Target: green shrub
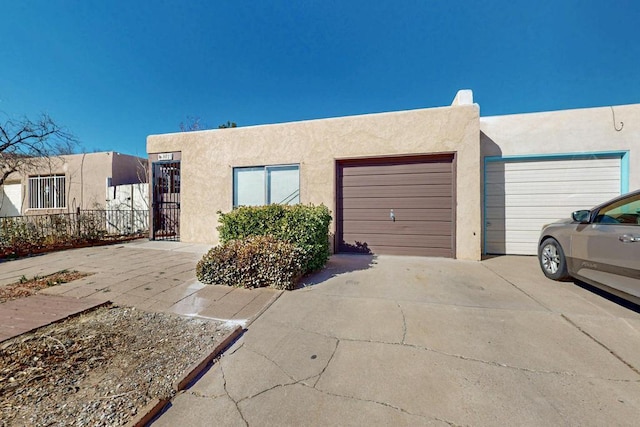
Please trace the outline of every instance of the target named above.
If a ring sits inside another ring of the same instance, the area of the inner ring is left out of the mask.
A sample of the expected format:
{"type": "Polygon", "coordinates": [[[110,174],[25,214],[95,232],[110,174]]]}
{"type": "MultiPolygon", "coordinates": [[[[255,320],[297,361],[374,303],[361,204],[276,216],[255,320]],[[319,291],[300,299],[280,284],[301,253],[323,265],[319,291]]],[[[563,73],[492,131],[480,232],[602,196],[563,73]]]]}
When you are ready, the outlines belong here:
{"type": "Polygon", "coordinates": [[[253,288],[269,286],[278,289],[293,289],[302,275],[302,268],[305,257],[301,249],[290,243],[268,236],[253,236],[238,240],[233,240],[212,249],[197,263],[196,274],[199,281],[206,284],[214,284],[248,288],[253,288]]]}
{"type": "Polygon", "coordinates": [[[27,222],[22,221],[21,217],[0,218],[0,252],[5,253],[14,253],[27,252],[33,248],[37,247],[43,243],[44,237],[40,234],[35,226],[27,222]]]}
{"type": "Polygon", "coordinates": [[[332,218],[328,209],[323,205],[318,206],[308,205],[274,205],[255,207],[240,207],[228,213],[218,212],[221,225],[217,228],[220,234],[220,239],[223,244],[230,241],[258,235],[269,235],[293,244],[302,250],[305,258],[303,265],[303,273],[308,273],[322,268],[327,262],[329,255],[329,242],[328,238],[329,226],[332,218]]]}

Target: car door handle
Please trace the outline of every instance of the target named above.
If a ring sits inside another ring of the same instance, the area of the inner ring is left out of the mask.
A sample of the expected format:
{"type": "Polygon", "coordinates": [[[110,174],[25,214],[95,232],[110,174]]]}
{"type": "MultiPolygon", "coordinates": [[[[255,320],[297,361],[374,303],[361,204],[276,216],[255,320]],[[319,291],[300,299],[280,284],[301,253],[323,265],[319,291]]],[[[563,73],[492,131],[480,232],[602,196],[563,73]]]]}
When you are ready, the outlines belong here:
{"type": "Polygon", "coordinates": [[[640,242],[640,236],[637,235],[625,234],[621,236],[619,236],[619,240],[624,243],[629,243],[640,242]]]}

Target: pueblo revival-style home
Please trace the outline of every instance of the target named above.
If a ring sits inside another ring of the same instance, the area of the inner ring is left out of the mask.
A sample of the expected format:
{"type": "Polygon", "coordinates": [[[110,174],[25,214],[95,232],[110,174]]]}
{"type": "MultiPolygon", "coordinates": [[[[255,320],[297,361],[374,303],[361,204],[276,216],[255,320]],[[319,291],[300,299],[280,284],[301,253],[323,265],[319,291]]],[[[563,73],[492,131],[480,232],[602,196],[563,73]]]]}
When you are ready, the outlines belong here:
{"type": "Polygon", "coordinates": [[[569,216],[572,211],[589,207],[640,186],[640,104],[487,117],[483,118],[470,90],[459,90],[451,106],[287,123],[148,136],[147,145],[151,172],[153,229],[150,237],[160,239],[169,236],[187,242],[218,244],[218,211],[228,211],[237,206],[282,203],[324,204],[333,212],[332,239],[334,252],[367,251],[378,254],[434,256],[479,260],[483,254],[535,254],[541,225],[569,216]]]}

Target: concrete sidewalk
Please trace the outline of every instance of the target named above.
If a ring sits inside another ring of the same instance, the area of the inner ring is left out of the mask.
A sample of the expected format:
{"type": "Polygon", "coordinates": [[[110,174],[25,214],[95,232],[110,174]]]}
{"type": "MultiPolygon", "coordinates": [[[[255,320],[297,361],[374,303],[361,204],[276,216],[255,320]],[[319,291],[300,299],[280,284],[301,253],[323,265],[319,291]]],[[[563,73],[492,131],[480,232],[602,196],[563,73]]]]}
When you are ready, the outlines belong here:
{"type": "Polygon", "coordinates": [[[502,257],[479,262],[403,257],[333,256],[326,270],[308,280],[306,288],[284,294],[250,326],[242,338],[205,374],[191,388],[176,396],[167,411],[155,421],[154,426],[256,425],[473,425],[492,426],[515,425],[579,425],[584,426],[637,425],[640,413],[640,315],[571,283],[556,283],[544,278],[534,257],[502,257]]]}
{"type": "Polygon", "coordinates": [[[75,270],[95,274],[69,283],[48,288],[40,291],[41,295],[54,295],[91,300],[109,300],[120,305],[126,305],[149,311],[165,312],[231,322],[244,326],[280,295],[281,291],[266,289],[247,290],[220,286],[203,285],[196,280],[195,265],[211,246],[157,241],[140,240],[127,243],[54,252],[16,260],[0,262],[0,286],[18,281],[22,276],[29,278],[51,274],[63,270],[75,270]]]}

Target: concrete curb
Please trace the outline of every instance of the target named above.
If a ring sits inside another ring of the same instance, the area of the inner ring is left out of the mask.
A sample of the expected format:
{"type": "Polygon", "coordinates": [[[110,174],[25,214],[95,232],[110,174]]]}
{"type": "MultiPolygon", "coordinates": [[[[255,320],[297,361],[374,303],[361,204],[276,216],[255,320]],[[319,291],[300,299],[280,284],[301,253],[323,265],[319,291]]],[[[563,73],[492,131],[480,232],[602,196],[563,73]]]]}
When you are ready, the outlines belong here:
{"type": "Polygon", "coordinates": [[[151,401],[130,421],[125,425],[128,427],[139,427],[146,426],[155,416],[161,412],[170,401],[170,399],[160,399],[156,398],[151,401]]]}
{"type": "Polygon", "coordinates": [[[206,356],[199,362],[196,362],[184,371],[186,374],[183,379],[175,382],[173,387],[176,392],[184,390],[207,366],[212,360],[226,349],[232,342],[236,340],[238,336],[242,334],[243,328],[237,325],[228,336],[221,342],[206,356]]]}
{"type": "MultiPolygon", "coordinates": [[[[215,358],[230,346],[244,331],[243,327],[237,326],[217,345],[209,351],[203,359],[193,364],[183,372],[183,378],[176,381],[173,386],[174,391],[177,393],[184,390],[198,375],[200,375],[215,358]]],[[[131,420],[125,425],[128,427],[141,427],[145,426],[164,410],[166,406],[170,403],[171,399],[160,399],[156,398],[150,402],[131,420]]]]}
{"type": "Polygon", "coordinates": [[[272,297],[256,314],[249,319],[248,319],[246,323],[245,328],[247,328],[257,319],[268,309],[272,306],[271,305],[275,303],[286,291],[280,291],[272,297]]]}

